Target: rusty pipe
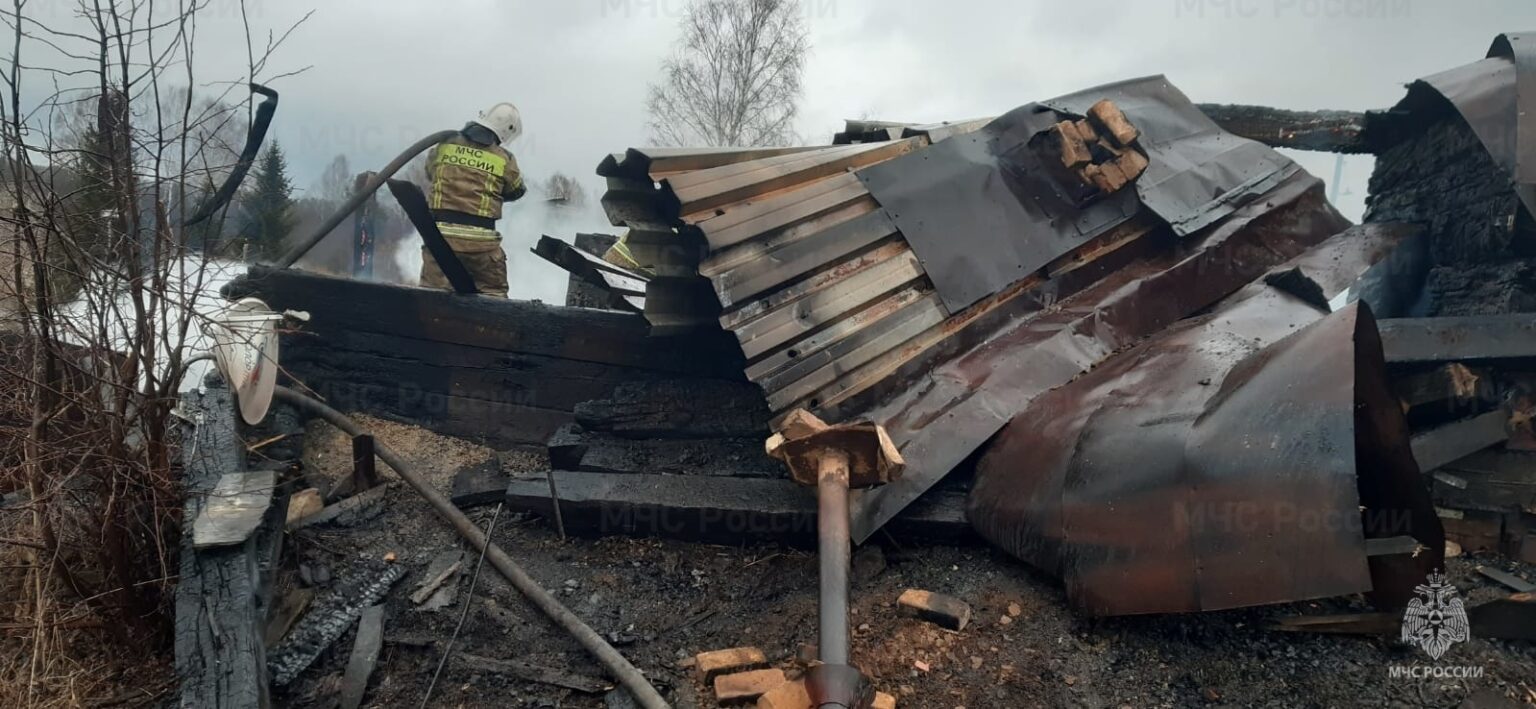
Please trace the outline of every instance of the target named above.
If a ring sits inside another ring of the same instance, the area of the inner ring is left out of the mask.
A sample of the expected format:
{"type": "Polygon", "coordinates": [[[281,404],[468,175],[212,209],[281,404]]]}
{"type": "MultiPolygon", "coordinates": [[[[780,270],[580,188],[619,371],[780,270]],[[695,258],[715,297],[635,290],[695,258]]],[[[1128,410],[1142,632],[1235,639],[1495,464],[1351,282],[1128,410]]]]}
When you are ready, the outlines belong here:
{"type": "Polygon", "coordinates": [[[850,662],[849,602],[849,580],[851,557],[848,456],[845,452],[828,450],[819,460],[818,499],[819,613],[819,655],[824,664],[845,665],[850,662]]]}

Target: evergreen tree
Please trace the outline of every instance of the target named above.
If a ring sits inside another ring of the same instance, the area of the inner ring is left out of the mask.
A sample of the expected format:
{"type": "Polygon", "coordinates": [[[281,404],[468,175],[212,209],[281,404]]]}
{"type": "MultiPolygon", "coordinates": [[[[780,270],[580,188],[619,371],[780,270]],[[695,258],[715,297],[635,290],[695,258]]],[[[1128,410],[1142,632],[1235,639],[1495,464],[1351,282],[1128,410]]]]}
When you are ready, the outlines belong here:
{"type": "Polygon", "coordinates": [[[252,193],[244,200],[248,223],[246,232],[250,250],[250,257],[254,259],[271,259],[281,254],[285,241],[295,224],[291,194],[292,186],[286,172],[286,161],[279,144],[275,140],[262,158],[256,172],[252,193]]]}

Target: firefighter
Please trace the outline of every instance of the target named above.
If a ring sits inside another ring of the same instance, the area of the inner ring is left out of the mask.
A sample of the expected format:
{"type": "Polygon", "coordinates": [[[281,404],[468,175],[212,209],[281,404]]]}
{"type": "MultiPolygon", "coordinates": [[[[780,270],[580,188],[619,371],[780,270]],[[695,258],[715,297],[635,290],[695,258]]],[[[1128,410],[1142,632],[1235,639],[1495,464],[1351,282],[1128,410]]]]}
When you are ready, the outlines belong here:
{"type": "Polygon", "coordinates": [[[631,251],[628,244],[629,232],[625,232],[613,245],[606,250],[602,257],[606,262],[648,277],[654,275],[653,269],[639,262],[631,251]]]}
{"type": "MultiPolygon", "coordinates": [[[[518,109],[512,103],[498,103],[467,124],[459,134],[440,143],[431,152],[427,166],[430,187],[428,202],[439,230],[482,294],[506,297],[508,291],[506,259],[495,224],[504,203],[519,199],[527,192],[514,156],[504,147],[520,134],[522,125],[518,109]]],[[[423,287],[450,288],[449,282],[428,250],[424,247],[420,283],[423,287]]]]}

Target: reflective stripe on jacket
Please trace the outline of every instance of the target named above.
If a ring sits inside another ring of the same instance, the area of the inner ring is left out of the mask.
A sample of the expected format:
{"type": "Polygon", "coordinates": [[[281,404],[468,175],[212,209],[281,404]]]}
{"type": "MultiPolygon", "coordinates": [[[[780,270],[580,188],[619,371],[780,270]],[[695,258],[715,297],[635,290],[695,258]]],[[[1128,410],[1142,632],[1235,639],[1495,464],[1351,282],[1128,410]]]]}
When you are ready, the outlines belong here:
{"type": "Polygon", "coordinates": [[[446,210],[492,219],[500,218],[503,202],[518,198],[525,190],[515,158],[502,147],[481,145],[458,134],[435,147],[429,157],[427,169],[430,182],[429,207],[435,210],[446,210]]]}

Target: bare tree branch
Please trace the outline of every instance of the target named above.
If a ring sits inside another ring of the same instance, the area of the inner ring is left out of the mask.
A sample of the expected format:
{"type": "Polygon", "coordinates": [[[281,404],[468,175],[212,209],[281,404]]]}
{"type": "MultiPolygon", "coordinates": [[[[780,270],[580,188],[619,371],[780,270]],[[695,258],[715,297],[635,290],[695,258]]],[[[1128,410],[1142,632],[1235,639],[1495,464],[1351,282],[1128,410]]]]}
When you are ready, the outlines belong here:
{"type": "Polygon", "coordinates": [[[696,0],[686,11],[680,24],[682,32],[675,53],[663,63],[663,80],[649,87],[647,102],[653,142],[660,145],[749,146],[790,144],[794,139],[793,125],[802,91],[801,78],[810,44],[797,0],[696,0]]]}

